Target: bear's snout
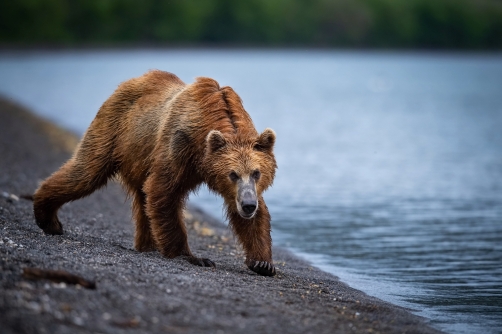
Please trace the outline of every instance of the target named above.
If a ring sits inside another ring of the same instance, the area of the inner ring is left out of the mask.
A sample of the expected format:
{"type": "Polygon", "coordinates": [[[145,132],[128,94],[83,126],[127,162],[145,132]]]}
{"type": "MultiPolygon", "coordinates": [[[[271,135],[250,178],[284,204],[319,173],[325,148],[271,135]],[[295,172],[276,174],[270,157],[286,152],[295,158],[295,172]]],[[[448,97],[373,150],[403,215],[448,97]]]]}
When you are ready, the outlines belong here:
{"type": "Polygon", "coordinates": [[[244,218],[248,219],[252,218],[255,214],[258,206],[258,201],[257,199],[255,187],[253,183],[247,184],[241,184],[239,188],[237,203],[238,213],[244,218]]]}

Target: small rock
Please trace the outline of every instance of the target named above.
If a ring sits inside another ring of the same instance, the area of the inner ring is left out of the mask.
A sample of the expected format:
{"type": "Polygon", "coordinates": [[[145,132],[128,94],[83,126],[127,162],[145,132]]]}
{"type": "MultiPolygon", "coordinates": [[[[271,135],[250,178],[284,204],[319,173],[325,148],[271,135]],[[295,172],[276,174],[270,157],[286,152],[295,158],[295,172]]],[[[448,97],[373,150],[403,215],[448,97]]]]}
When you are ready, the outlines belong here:
{"type": "Polygon", "coordinates": [[[59,311],[55,311],[54,313],[54,317],[59,320],[63,320],[64,318],[64,317],[63,313],[59,311]]]}
{"type": "Polygon", "coordinates": [[[60,307],[61,311],[68,313],[66,312],[70,312],[72,311],[72,307],[71,305],[67,303],[62,303],[60,307]]]}
{"type": "Polygon", "coordinates": [[[84,322],[82,318],[78,317],[74,317],[73,319],[73,323],[78,326],[83,326],[84,324],[84,322]]]}
{"type": "Polygon", "coordinates": [[[19,197],[13,194],[10,194],[6,192],[2,192],[0,195],[8,201],[6,202],[10,202],[10,203],[19,201],[19,197]]]}
{"type": "Polygon", "coordinates": [[[33,290],[34,288],[35,287],[31,284],[26,282],[21,282],[18,284],[20,288],[26,289],[29,290],[33,290]]]}
{"type": "Polygon", "coordinates": [[[28,308],[37,313],[40,313],[42,309],[41,305],[36,302],[32,301],[33,302],[29,302],[27,306],[28,306],[28,308]]]}
{"type": "Polygon", "coordinates": [[[122,321],[116,322],[114,324],[119,327],[127,328],[131,328],[138,327],[141,321],[141,319],[139,316],[135,316],[135,317],[129,320],[122,321]]]}
{"type": "Polygon", "coordinates": [[[103,312],[102,318],[106,321],[110,320],[111,319],[111,315],[109,313],[105,312],[104,314],[103,312]]]}

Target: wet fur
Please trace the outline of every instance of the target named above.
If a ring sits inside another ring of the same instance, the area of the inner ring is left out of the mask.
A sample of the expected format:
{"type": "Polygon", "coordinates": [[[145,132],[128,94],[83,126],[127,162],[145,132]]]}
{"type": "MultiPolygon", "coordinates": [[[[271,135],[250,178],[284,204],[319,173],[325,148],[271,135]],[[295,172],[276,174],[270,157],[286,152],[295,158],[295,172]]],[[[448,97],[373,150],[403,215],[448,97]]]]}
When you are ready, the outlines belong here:
{"type": "Polygon", "coordinates": [[[224,199],[230,224],[246,252],[246,263],[252,270],[265,275],[273,275],[270,229],[270,215],[261,195],[273,182],[276,166],[273,151],[275,135],[270,129],[258,134],[238,95],[229,87],[220,88],[217,82],[208,78],[198,78],[194,84],[186,85],[175,75],[160,71],[152,71],[140,77],[122,83],[112,96],[103,104],[71,159],[43,183],[34,195],[34,211],[37,224],[48,234],[62,234],[63,230],[56,213],[64,203],[84,197],[105,185],[111,177],[118,176],[133,199],[132,208],[136,228],[134,246],[139,251],[159,250],[163,255],[169,258],[184,256],[192,263],[200,265],[214,265],[210,260],[194,258],[188,245],[186,230],[183,221],[183,209],[189,193],[205,182],[212,191],[221,195],[224,199]],[[261,176],[256,185],[258,197],[258,210],[252,219],[244,219],[238,214],[235,203],[236,189],[228,179],[229,170],[235,170],[244,175],[255,169],[261,170],[261,176]]]}

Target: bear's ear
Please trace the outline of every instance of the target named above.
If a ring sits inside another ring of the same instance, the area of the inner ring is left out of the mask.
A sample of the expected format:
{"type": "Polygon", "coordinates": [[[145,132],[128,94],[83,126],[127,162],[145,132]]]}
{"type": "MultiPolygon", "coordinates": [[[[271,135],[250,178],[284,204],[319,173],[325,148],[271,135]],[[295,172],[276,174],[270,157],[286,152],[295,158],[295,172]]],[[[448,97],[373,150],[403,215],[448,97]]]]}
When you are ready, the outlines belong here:
{"type": "Polygon", "coordinates": [[[264,130],[262,134],[260,134],[254,147],[256,150],[266,152],[271,152],[275,143],[276,136],[274,131],[272,129],[268,128],[264,130]]]}
{"type": "Polygon", "coordinates": [[[217,130],[211,130],[208,134],[206,138],[207,143],[207,147],[210,154],[220,149],[226,145],[226,140],[223,136],[221,132],[217,130]]]}

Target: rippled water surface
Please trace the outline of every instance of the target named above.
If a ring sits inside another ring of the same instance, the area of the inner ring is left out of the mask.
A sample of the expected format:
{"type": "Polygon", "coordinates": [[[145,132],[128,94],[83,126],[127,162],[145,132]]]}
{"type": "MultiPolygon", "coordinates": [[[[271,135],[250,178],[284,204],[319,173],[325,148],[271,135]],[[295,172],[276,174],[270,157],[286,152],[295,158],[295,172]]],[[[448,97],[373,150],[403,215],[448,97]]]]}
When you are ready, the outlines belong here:
{"type": "MultiPolygon", "coordinates": [[[[195,51],[135,51],[40,53],[0,53],[0,93],[12,97],[45,116],[80,133],[87,127],[101,104],[113,91],[118,83],[153,68],[175,72],[184,82],[192,82],[195,76],[212,76],[223,85],[231,85],[241,96],[259,131],[267,127],[275,129],[278,137],[276,152],[279,168],[274,186],[265,196],[273,218],[274,244],[289,247],[324,269],[332,272],[351,285],[377,297],[411,308],[418,314],[429,318],[434,326],[451,333],[499,333],[502,326],[502,55],[413,54],[287,51],[195,51]]],[[[204,191],[193,200],[217,215],[221,215],[221,201],[204,191]]]]}

